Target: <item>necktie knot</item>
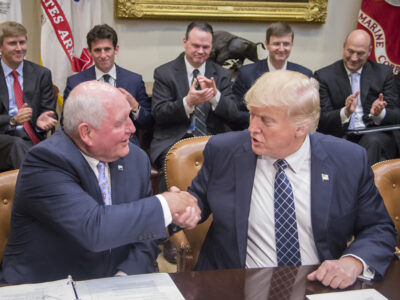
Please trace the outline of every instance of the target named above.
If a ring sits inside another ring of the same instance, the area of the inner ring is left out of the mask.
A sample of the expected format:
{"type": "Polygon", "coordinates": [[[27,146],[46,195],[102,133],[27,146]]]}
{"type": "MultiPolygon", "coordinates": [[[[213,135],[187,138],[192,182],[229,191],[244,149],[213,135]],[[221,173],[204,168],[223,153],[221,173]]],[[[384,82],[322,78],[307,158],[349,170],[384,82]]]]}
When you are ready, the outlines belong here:
{"type": "Polygon", "coordinates": [[[99,177],[101,173],[101,170],[104,175],[105,169],[105,165],[106,163],[102,161],[99,161],[98,165],[97,163],[97,168],[99,172],[99,177]]]}
{"type": "Polygon", "coordinates": [[[15,70],[14,70],[10,73],[13,75],[14,79],[14,80],[18,80],[18,72],[15,70]]]}
{"type": "Polygon", "coordinates": [[[279,159],[274,162],[274,167],[278,170],[285,170],[289,165],[286,160],[282,159],[279,159]]]}
{"type": "Polygon", "coordinates": [[[193,78],[196,78],[200,73],[198,69],[194,69],[192,75],[193,73],[193,78]]]}
{"type": "Polygon", "coordinates": [[[109,83],[110,77],[112,77],[108,74],[105,74],[102,76],[104,80],[104,82],[109,83]]]}

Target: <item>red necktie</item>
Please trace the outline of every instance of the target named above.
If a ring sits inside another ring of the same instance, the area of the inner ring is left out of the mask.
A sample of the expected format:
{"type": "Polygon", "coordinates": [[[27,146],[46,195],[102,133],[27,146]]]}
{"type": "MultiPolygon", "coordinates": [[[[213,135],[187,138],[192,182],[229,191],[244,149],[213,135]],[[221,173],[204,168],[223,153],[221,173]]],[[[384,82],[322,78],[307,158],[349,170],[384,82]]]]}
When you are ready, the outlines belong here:
{"type": "MultiPolygon", "coordinates": [[[[18,73],[14,70],[11,72],[14,78],[13,88],[14,90],[14,95],[15,99],[18,109],[21,109],[24,103],[23,98],[23,93],[20,84],[18,80],[18,73]]],[[[30,122],[29,121],[25,122],[24,122],[23,126],[27,134],[31,140],[34,145],[40,142],[39,138],[38,138],[33,129],[30,122]]]]}

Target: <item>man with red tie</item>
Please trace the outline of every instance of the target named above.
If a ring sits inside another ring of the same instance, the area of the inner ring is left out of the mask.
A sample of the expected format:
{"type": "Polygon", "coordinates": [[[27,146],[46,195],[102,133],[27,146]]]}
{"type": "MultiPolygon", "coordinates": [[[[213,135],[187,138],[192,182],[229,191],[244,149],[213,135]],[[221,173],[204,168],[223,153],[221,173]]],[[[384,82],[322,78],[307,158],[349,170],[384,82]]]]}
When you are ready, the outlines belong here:
{"type": "Polygon", "coordinates": [[[0,25],[0,49],[1,53],[0,70],[0,155],[2,158],[0,161],[0,170],[15,169],[19,168],[22,161],[26,153],[31,146],[36,144],[46,136],[47,131],[55,126],[57,121],[55,110],[56,104],[52,87],[51,72],[47,69],[24,59],[27,49],[27,31],[23,25],[15,22],[5,22],[0,25]]]}

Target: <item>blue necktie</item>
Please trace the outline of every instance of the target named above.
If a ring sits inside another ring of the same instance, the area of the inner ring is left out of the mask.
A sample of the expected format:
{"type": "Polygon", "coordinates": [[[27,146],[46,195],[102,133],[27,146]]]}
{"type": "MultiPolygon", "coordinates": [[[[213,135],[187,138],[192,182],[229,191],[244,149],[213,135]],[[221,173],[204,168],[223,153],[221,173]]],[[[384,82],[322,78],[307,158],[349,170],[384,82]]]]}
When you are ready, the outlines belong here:
{"type": "Polygon", "coordinates": [[[111,199],[110,186],[107,180],[105,169],[106,165],[106,163],[101,161],[97,164],[99,186],[102,194],[103,200],[105,205],[110,205],[112,204],[111,199]]]}
{"type": "MultiPolygon", "coordinates": [[[[351,74],[351,80],[352,94],[353,94],[360,90],[360,74],[356,72],[351,74]]],[[[355,110],[350,117],[350,119],[348,129],[353,130],[351,129],[355,129],[355,123],[356,115],[355,110]]],[[[357,104],[359,100],[360,102],[360,94],[357,98],[357,104]]]]}
{"type": "MultiPolygon", "coordinates": [[[[206,122],[206,117],[204,103],[195,106],[194,115],[193,114],[194,122],[194,128],[193,135],[196,136],[203,136],[208,135],[207,127],[206,122]]],[[[195,79],[199,74],[200,73],[198,69],[194,69],[193,72],[193,77],[192,84],[195,79]]],[[[198,82],[196,85],[196,90],[201,90],[200,84],[198,82]]]]}
{"type": "Polygon", "coordinates": [[[279,159],[273,164],[277,170],[275,177],[274,190],[274,205],[275,227],[276,253],[278,266],[288,266],[295,265],[297,266],[301,265],[301,257],[298,237],[296,217],[292,187],[284,171],[288,167],[288,163],[284,160],[279,159]]]}

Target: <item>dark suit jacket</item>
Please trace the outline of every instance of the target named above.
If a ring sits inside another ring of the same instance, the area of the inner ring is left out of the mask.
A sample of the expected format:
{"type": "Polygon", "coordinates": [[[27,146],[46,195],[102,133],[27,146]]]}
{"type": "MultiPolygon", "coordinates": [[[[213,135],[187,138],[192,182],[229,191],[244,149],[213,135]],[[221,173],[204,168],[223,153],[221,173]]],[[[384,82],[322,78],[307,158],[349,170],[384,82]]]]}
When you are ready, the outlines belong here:
{"type": "MultiPolygon", "coordinates": [[[[45,111],[56,111],[56,103],[52,87],[51,71],[46,68],[26,60],[24,60],[23,71],[23,94],[24,102],[28,104],[32,109],[32,115],[31,124],[38,134],[38,137],[42,139],[45,137],[45,132],[42,130],[36,127],[37,118],[45,111]]],[[[9,96],[3,69],[0,63],[0,134],[4,134],[7,130],[9,126],[10,116],[8,115],[9,111],[9,96]]]]}
{"type": "MultiPolygon", "coordinates": [[[[184,60],[184,52],[178,58],[155,69],[154,74],[154,83],[152,99],[152,113],[155,120],[155,124],[153,136],[153,140],[151,144],[150,155],[153,162],[165,151],[184,136],[190,126],[191,120],[187,117],[182,100],[187,94],[189,90],[186,67],[184,60]]],[[[236,122],[237,110],[231,90],[230,72],[213,62],[209,60],[206,63],[205,77],[209,78],[214,77],[217,89],[221,92],[221,98],[214,112],[210,103],[205,103],[207,112],[207,129],[212,134],[222,133],[231,130],[230,123],[236,122]]]]}
{"type": "MultiPolygon", "coordinates": [[[[318,133],[310,135],[311,151],[311,216],[314,239],[320,260],[337,259],[342,255],[350,253],[360,257],[382,276],[391,261],[396,240],[394,227],[375,185],[372,170],[367,164],[367,157],[364,149],[356,144],[340,139],[318,133]],[[354,242],[347,248],[347,242],[352,235],[356,236],[354,242]],[[321,180],[321,174],[327,174],[330,180],[321,180]]],[[[246,130],[241,132],[233,132],[211,137],[204,151],[204,163],[198,175],[193,181],[189,191],[198,199],[204,221],[211,212],[214,218],[202,248],[196,270],[235,268],[244,268],[247,245],[248,221],[257,157],[252,150],[249,132],[246,130]]]]}
{"type": "Polygon", "coordinates": [[[96,176],[85,159],[72,141],[63,131],[59,130],[49,138],[31,149],[24,162],[18,176],[11,220],[11,231],[3,258],[3,266],[4,278],[8,283],[39,282],[66,278],[69,274],[77,280],[112,276],[119,270],[132,274],[148,273],[154,271],[154,263],[158,253],[157,243],[153,240],[165,238],[166,234],[162,207],[156,196],[152,196],[150,180],[150,165],[147,156],[140,148],[131,144],[129,154],[110,164],[112,206],[104,206],[101,193],[96,176]]]}
{"type": "MultiPolygon", "coordinates": [[[[244,101],[244,97],[246,93],[258,78],[262,76],[265,72],[269,72],[268,64],[266,59],[260,60],[254,63],[242,66],[239,70],[238,76],[235,81],[232,88],[238,106],[239,112],[239,117],[241,125],[241,129],[247,128],[249,124],[249,114],[246,106],[244,101]]],[[[291,62],[287,62],[287,70],[296,71],[301,73],[309,77],[312,75],[312,71],[300,65],[291,62]]]]}
{"type": "MultiPolygon", "coordinates": [[[[321,114],[318,129],[320,132],[333,135],[339,137],[344,137],[349,123],[342,125],[340,117],[340,109],[345,106],[345,100],[352,92],[350,82],[342,59],[334,63],[315,72],[314,77],[319,81],[320,87],[320,92],[321,114]]],[[[381,124],[382,125],[387,125],[400,123],[400,114],[398,110],[397,97],[396,93],[392,68],[385,65],[368,60],[363,67],[361,75],[360,88],[360,97],[364,113],[363,119],[366,126],[375,126],[371,118],[368,117],[372,103],[378,98],[379,93],[383,93],[384,100],[387,102],[386,115],[381,124]]]]}
{"type": "MultiPolygon", "coordinates": [[[[144,83],[141,75],[122,68],[116,65],[116,88],[121,87],[128,91],[138,102],[141,106],[137,120],[132,119],[136,127],[146,129],[151,129],[153,125],[153,119],[151,115],[151,99],[147,95],[144,83]]],[[[94,65],[86,70],[73,75],[67,78],[66,87],[64,91],[64,102],[66,101],[72,89],[79,84],[86,81],[96,80],[95,67],[94,65]]],[[[63,118],[61,118],[61,124],[63,124],[63,118]]]]}

